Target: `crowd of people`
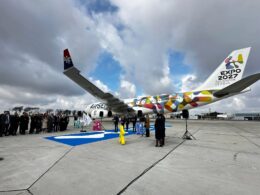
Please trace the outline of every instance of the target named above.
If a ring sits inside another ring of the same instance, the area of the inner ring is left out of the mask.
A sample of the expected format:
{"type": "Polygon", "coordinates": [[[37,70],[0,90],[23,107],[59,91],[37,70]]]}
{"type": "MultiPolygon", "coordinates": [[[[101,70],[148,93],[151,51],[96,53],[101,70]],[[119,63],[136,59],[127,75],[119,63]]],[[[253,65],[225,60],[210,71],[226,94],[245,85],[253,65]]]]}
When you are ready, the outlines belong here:
{"type": "Polygon", "coordinates": [[[16,111],[14,114],[10,114],[9,110],[4,112],[4,113],[0,114],[0,137],[12,135],[15,136],[19,133],[21,135],[25,135],[28,130],[29,130],[29,134],[33,134],[35,133],[37,134],[41,132],[50,132],[65,131],[67,128],[69,122],[69,118],[67,115],[60,113],[55,114],[51,113],[34,113],[30,115],[26,112],[23,112],[20,116],[16,111]]]}
{"type": "MultiPolygon", "coordinates": [[[[150,119],[148,114],[142,117],[137,117],[136,115],[132,117],[124,116],[119,117],[118,115],[115,115],[113,119],[115,127],[115,132],[118,132],[118,128],[119,122],[125,129],[127,132],[129,129],[129,124],[131,121],[133,125],[132,129],[134,133],[140,134],[143,136],[145,133],[146,137],[150,137],[150,119]]],[[[158,113],[154,124],[155,130],[156,147],[160,146],[160,147],[164,146],[165,142],[165,118],[163,114],[159,113],[158,113]]]]}
{"type": "MultiPolygon", "coordinates": [[[[52,114],[54,113],[34,113],[30,115],[24,111],[20,116],[16,111],[13,115],[6,111],[4,113],[0,114],[0,137],[5,136],[13,135],[14,136],[18,134],[23,135],[29,130],[28,134],[37,134],[41,132],[51,132],[66,131],[69,121],[69,116],[62,113],[52,114]]],[[[134,117],[122,116],[115,115],[113,119],[115,127],[115,132],[118,132],[118,127],[119,123],[124,127],[126,131],[128,131],[130,122],[133,124],[132,131],[143,136],[145,134],[148,138],[150,135],[150,123],[149,114],[142,117],[138,117],[135,115],[134,117]]],[[[154,124],[155,130],[156,147],[159,146],[163,146],[165,142],[165,118],[163,114],[158,114],[154,124]]]]}

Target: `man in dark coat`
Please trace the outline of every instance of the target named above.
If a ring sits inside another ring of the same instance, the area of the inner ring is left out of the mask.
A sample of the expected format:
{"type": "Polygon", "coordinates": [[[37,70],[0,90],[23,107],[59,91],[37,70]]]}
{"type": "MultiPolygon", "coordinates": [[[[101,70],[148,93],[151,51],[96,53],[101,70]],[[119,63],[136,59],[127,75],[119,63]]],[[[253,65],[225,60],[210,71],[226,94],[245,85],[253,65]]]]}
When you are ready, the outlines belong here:
{"type": "Polygon", "coordinates": [[[39,134],[42,130],[42,122],[43,116],[42,115],[38,113],[36,116],[36,122],[35,126],[36,130],[36,134],[39,134]]]}
{"type": "Polygon", "coordinates": [[[60,131],[64,131],[66,127],[66,119],[64,114],[63,113],[60,119],[60,131]]]}
{"type": "Polygon", "coordinates": [[[133,132],[136,132],[136,128],[137,116],[135,115],[132,121],[133,123],[133,132]]]}
{"type": "Polygon", "coordinates": [[[28,130],[29,120],[30,120],[29,117],[28,113],[25,112],[25,131],[28,130]]]}
{"type": "Polygon", "coordinates": [[[69,116],[67,114],[65,117],[65,129],[66,131],[69,123],[69,116]]]}
{"type": "Polygon", "coordinates": [[[13,114],[15,115],[10,115],[10,127],[9,131],[10,135],[16,135],[17,130],[19,123],[19,117],[17,113],[13,114]],[[18,117],[18,121],[17,119],[18,117]]]}
{"type": "Polygon", "coordinates": [[[23,112],[23,114],[20,118],[20,134],[25,135],[25,132],[28,128],[29,118],[26,112],[23,112]]]}
{"type": "Polygon", "coordinates": [[[125,120],[126,126],[126,130],[128,133],[129,125],[129,116],[126,116],[125,120]]]}
{"type": "Polygon", "coordinates": [[[53,115],[53,131],[56,132],[57,132],[57,129],[58,119],[57,115],[53,115]]]}
{"type": "Polygon", "coordinates": [[[55,128],[53,128],[54,124],[55,123],[54,118],[52,114],[49,114],[48,117],[47,127],[48,131],[47,129],[48,132],[53,132],[53,129],[55,132],[55,128]]]}
{"type": "Polygon", "coordinates": [[[12,135],[16,135],[17,133],[18,128],[20,120],[19,116],[17,112],[16,111],[13,117],[13,125],[11,121],[12,130],[13,128],[12,135]]]}
{"type": "Polygon", "coordinates": [[[2,137],[4,133],[5,125],[5,118],[4,114],[0,114],[0,137],[2,137]]]}
{"type": "Polygon", "coordinates": [[[113,119],[114,121],[115,128],[115,132],[118,132],[118,128],[119,118],[116,114],[113,119]]]}
{"type": "Polygon", "coordinates": [[[6,111],[5,114],[5,135],[8,136],[9,136],[10,132],[9,133],[10,127],[10,115],[8,111],[6,111]]]}
{"type": "Polygon", "coordinates": [[[31,115],[31,120],[29,134],[33,134],[36,127],[36,115],[34,114],[31,115]]]}
{"type": "Polygon", "coordinates": [[[150,119],[148,113],[145,118],[145,125],[146,133],[146,137],[150,137],[150,119]]]}
{"type": "Polygon", "coordinates": [[[74,116],[74,127],[76,127],[76,122],[78,119],[78,117],[76,113],[74,116]]]}
{"type": "Polygon", "coordinates": [[[162,145],[162,147],[165,143],[165,128],[166,130],[165,125],[165,116],[162,114],[161,114],[163,122],[163,127],[164,125],[163,132],[162,145]]]}
{"type": "Polygon", "coordinates": [[[164,118],[163,114],[158,114],[156,119],[155,122],[155,133],[156,143],[156,147],[160,146],[159,145],[159,143],[161,148],[164,144],[165,130],[165,116],[164,118]]]}

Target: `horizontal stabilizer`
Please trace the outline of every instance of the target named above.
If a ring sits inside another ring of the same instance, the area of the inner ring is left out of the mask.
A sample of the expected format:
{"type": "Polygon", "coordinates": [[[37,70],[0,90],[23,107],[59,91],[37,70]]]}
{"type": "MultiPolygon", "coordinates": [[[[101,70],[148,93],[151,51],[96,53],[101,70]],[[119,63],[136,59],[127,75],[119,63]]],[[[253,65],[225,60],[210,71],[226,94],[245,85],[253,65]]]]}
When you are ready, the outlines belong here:
{"type": "Polygon", "coordinates": [[[214,93],[214,96],[219,98],[230,94],[237,93],[238,93],[245,89],[260,79],[260,73],[256,73],[258,74],[251,75],[240,80],[220,90],[214,93]]]}

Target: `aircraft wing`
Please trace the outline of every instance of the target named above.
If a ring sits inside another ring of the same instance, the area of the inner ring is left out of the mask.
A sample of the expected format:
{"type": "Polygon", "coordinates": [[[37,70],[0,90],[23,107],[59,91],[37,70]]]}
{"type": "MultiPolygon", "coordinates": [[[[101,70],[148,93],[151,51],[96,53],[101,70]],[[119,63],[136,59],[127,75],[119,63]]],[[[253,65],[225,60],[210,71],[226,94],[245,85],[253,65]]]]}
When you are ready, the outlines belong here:
{"type": "Polygon", "coordinates": [[[229,94],[236,93],[238,93],[245,89],[260,79],[260,73],[256,73],[258,74],[251,75],[240,80],[220,90],[214,93],[214,97],[215,96],[219,98],[229,94]]]}
{"type": "Polygon", "coordinates": [[[74,66],[70,55],[68,49],[64,49],[64,74],[84,89],[94,96],[106,102],[107,106],[113,111],[119,113],[129,112],[134,111],[134,110],[127,105],[123,101],[109,93],[104,92],[87,79],[85,78],[81,75],[79,70],[75,67],[74,66]]]}

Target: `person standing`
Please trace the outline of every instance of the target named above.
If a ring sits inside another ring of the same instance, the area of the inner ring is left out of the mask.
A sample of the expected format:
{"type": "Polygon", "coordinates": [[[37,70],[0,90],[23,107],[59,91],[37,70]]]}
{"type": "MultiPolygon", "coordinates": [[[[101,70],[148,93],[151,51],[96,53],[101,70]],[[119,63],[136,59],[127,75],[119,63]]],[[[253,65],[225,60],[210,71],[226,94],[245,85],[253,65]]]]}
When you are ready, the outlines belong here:
{"type": "MultiPolygon", "coordinates": [[[[53,132],[53,124],[55,123],[54,118],[52,114],[49,114],[45,117],[47,117],[47,132],[50,132],[48,133],[53,132]]],[[[55,129],[54,130],[55,132],[55,129]]]]}
{"type": "Polygon", "coordinates": [[[25,131],[28,130],[29,121],[29,117],[28,113],[25,112],[25,128],[24,133],[25,135],[25,131]]]}
{"type": "Polygon", "coordinates": [[[136,128],[137,116],[135,115],[132,122],[133,122],[133,132],[136,132],[136,128]]]}
{"type": "Polygon", "coordinates": [[[158,146],[162,147],[164,145],[165,129],[165,116],[164,118],[163,114],[158,114],[156,119],[155,122],[155,133],[156,145],[154,146],[158,147],[158,146]]]}
{"type": "Polygon", "coordinates": [[[0,114],[0,137],[2,137],[4,133],[4,125],[5,127],[4,121],[5,123],[4,118],[4,114],[0,114]]]}
{"type": "Polygon", "coordinates": [[[126,126],[126,130],[128,133],[129,125],[129,116],[126,116],[125,121],[126,126]]]}
{"type": "Polygon", "coordinates": [[[31,118],[31,120],[29,134],[33,134],[34,132],[34,131],[36,124],[36,115],[33,113],[30,118],[31,118]]]}
{"type": "Polygon", "coordinates": [[[44,113],[42,120],[42,130],[43,132],[47,132],[48,122],[48,113],[44,113]]]}
{"type": "Polygon", "coordinates": [[[125,124],[125,116],[123,114],[120,119],[121,126],[122,124],[124,128],[125,124]]]}
{"type": "Polygon", "coordinates": [[[14,137],[17,133],[18,128],[20,120],[19,116],[17,112],[16,111],[13,117],[13,128],[12,135],[14,135],[14,137]]]}
{"type": "Polygon", "coordinates": [[[60,125],[59,127],[60,120],[60,116],[58,114],[57,112],[57,114],[53,116],[54,124],[53,122],[54,128],[54,132],[56,132],[60,130],[60,125]]]}
{"type": "Polygon", "coordinates": [[[9,136],[10,124],[10,116],[9,112],[6,111],[5,114],[5,136],[9,136]]]}
{"type": "Polygon", "coordinates": [[[146,137],[150,137],[150,121],[148,113],[145,118],[145,123],[146,133],[146,137]]]}
{"type": "Polygon", "coordinates": [[[163,126],[162,131],[163,131],[162,134],[162,141],[161,145],[164,146],[165,142],[165,129],[166,131],[165,124],[165,116],[162,114],[161,114],[163,126]]]}
{"type": "Polygon", "coordinates": [[[41,132],[42,128],[42,114],[38,113],[36,116],[36,134],[39,134],[41,132]]]}
{"type": "Polygon", "coordinates": [[[139,117],[137,118],[136,127],[136,134],[139,134],[143,136],[144,134],[144,128],[143,121],[145,121],[141,118],[139,117]]]}
{"type": "Polygon", "coordinates": [[[74,116],[74,127],[78,127],[77,126],[78,117],[76,113],[74,116]]]}
{"type": "Polygon", "coordinates": [[[12,135],[16,135],[17,130],[19,125],[19,117],[16,111],[14,114],[15,115],[10,115],[10,125],[9,134],[12,135]]]}
{"type": "Polygon", "coordinates": [[[64,114],[62,114],[60,121],[60,131],[64,131],[66,127],[66,119],[64,114]]]}
{"type": "Polygon", "coordinates": [[[115,128],[115,132],[118,132],[118,126],[119,118],[116,114],[113,119],[114,121],[115,128]]]}
{"type": "Polygon", "coordinates": [[[69,117],[66,113],[65,120],[65,129],[66,131],[69,123],[69,117]]]}
{"type": "Polygon", "coordinates": [[[28,129],[29,117],[27,113],[25,112],[23,112],[23,114],[20,118],[20,134],[25,135],[25,131],[28,129]]]}

